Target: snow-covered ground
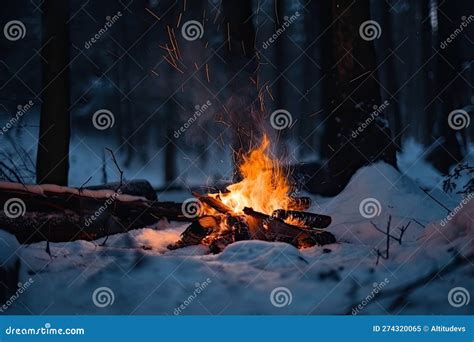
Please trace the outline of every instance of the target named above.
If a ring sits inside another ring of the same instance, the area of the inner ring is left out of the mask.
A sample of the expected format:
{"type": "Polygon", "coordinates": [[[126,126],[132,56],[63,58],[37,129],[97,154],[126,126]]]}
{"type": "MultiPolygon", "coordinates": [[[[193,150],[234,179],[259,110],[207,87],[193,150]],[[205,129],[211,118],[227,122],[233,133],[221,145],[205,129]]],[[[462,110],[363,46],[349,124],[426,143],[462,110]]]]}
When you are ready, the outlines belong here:
{"type": "Polygon", "coordinates": [[[336,244],[299,250],[287,244],[256,241],[239,242],[228,246],[220,255],[207,255],[203,247],[198,246],[168,251],[165,246],[177,240],[186,225],[162,222],[156,226],[110,237],[106,247],[99,246],[100,241],[51,244],[52,258],[45,251],[45,242],[22,247],[15,252],[22,259],[21,280],[25,281],[31,277],[35,282],[4,312],[10,314],[213,314],[473,314],[474,304],[460,305],[467,300],[466,294],[474,295],[473,239],[474,235],[474,201],[460,204],[461,196],[449,196],[437,190],[431,194],[451,209],[458,208],[455,215],[447,219],[447,211],[421,190],[415,182],[382,162],[359,170],[342,193],[333,198],[315,198],[312,211],[331,215],[334,221],[328,229],[339,240],[336,244]],[[374,225],[384,232],[391,216],[391,234],[397,238],[401,232],[399,228],[409,225],[400,242],[391,238],[388,259],[384,259],[387,239],[374,225]],[[377,264],[376,248],[383,255],[377,264]],[[459,256],[470,256],[470,263],[459,256]]]}

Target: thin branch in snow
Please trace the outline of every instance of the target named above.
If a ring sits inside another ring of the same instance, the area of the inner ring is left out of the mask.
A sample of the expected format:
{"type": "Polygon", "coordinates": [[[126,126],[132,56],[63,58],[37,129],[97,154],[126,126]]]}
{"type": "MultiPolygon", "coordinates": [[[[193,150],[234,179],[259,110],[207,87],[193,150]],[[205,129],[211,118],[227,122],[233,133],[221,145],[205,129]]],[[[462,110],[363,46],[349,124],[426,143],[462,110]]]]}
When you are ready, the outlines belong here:
{"type": "Polygon", "coordinates": [[[111,149],[107,148],[104,148],[111,154],[112,158],[113,161],[116,167],[119,172],[120,176],[120,180],[119,185],[115,191],[118,192],[116,191],[120,190],[123,185],[123,176],[124,172],[123,171],[120,167],[118,163],[114,153],[111,149]]]}
{"type": "Polygon", "coordinates": [[[421,187],[420,188],[421,190],[435,202],[448,212],[448,216],[451,212],[451,210],[446,206],[429,193],[427,190],[421,187]]]}
{"type": "Polygon", "coordinates": [[[387,239],[386,240],[386,248],[385,253],[382,253],[378,248],[376,249],[377,255],[376,265],[378,265],[380,258],[387,260],[389,258],[390,238],[398,239],[396,238],[390,234],[390,228],[392,216],[390,214],[389,217],[387,224],[386,232],[381,231],[373,222],[371,222],[374,227],[379,231],[386,235],[387,239]]]}

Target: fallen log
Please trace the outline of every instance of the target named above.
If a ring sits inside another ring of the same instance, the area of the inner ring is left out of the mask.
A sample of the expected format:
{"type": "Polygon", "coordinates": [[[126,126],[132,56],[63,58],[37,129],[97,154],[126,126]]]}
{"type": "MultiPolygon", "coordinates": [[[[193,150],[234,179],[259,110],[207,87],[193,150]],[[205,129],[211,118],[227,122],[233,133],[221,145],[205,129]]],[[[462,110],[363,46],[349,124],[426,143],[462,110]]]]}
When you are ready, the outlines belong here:
{"type": "Polygon", "coordinates": [[[147,180],[124,180],[122,184],[119,182],[114,182],[101,185],[97,185],[84,187],[84,189],[91,190],[115,190],[120,189],[120,192],[123,194],[141,197],[143,197],[151,201],[158,201],[158,198],[156,192],[151,185],[147,180]]]}
{"type": "Polygon", "coordinates": [[[154,223],[163,218],[178,221],[194,221],[182,214],[181,203],[151,201],[141,197],[126,195],[110,190],[82,190],[48,185],[42,186],[24,186],[20,184],[0,183],[0,206],[3,210],[0,214],[0,228],[5,230],[16,236],[20,243],[29,243],[42,241],[61,242],[77,240],[93,240],[113,234],[145,227],[154,223]],[[8,207],[15,204],[19,212],[9,213],[8,207]]]}

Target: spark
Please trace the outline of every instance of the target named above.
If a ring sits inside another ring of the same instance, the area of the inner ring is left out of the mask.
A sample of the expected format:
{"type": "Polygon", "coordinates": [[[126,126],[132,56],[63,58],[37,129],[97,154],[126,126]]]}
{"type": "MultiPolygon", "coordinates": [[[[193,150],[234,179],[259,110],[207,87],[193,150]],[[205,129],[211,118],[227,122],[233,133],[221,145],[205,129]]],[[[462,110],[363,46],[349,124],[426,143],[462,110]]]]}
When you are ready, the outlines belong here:
{"type": "Polygon", "coordinates": [[[147,8],[145,8],[146,10],[158,20],[161,20],[159,16],[158,16],[153,12],[147,8]]]}

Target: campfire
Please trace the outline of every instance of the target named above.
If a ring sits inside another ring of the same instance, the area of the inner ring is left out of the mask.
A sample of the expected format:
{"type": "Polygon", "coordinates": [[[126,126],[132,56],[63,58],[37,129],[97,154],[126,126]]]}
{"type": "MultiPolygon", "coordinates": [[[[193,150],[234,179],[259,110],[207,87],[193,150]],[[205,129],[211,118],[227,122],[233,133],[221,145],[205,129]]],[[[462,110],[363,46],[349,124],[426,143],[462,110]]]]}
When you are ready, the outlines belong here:
{"type": "MultiPolygon", "coordinates": [[[[194,197],[182,203],[160,201],[149,183],[141,180],[125,181],[121,177],[119,182],[88,188],[70,188],[51,185],[27,185],[20,183],[0,182],[0,207],[5,208],[0,214],[0,226],[16,236],[20,243],[29,243],[41,241],[60,242],[79,240],[92,241],[104,237],[102,244],[106,244],[108,236],[149,226],[164,218],[170,221],[191,222],[178,242],[168,247],[173,249],[199,244],[207,246],[212,253],[218,253],[231,243],[244,240],[278,241],[289,243],[299,248],[335,243],[335,237],[323,229],[330,225],[332,217],[306,212],[312,205],[310,198],[293,196],[289,173],[270,152],[270,140],[265,135],[260,144],[243,157],[239,169],[240,181],[227,186],[225,190],[206,194],[193,193],[194,197]]],[[[119,173],[123,173],[116,162],[119,173]]]]}
{"type": "Polygon", "coordinates": [[[225,191],[203,195],[196,193],[192,193],[196,200],[184,202],[183,211],[196,216],[196,220],[184,231],[180,240],[168,248],[175,249],[191,245],[202,244],[208,246],[211,253],[219,253],[228,245],[236,241],[249,240],[278,241],[289,243],[298,248],[335,243],[335,237],[323,229],[329,226],[332,217],[305,212],[311,207],[311,199],[307,197],[296,197],[291,194],[292,188],[287,174],[277,159],[271,155],[269,138],[265,135],[262,140],[261,144],[245,156],[239,170],[242,180],[228,186],[225,191]]]}

